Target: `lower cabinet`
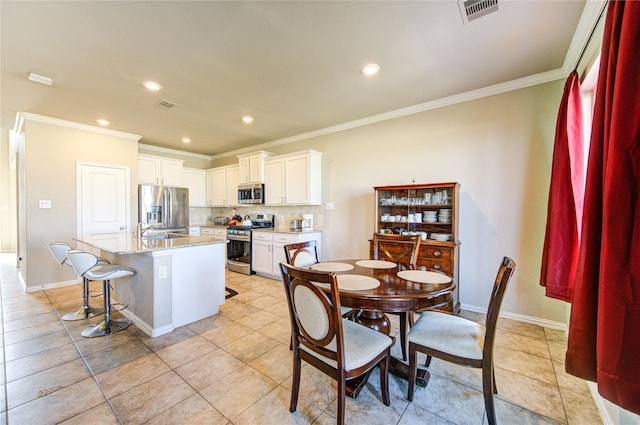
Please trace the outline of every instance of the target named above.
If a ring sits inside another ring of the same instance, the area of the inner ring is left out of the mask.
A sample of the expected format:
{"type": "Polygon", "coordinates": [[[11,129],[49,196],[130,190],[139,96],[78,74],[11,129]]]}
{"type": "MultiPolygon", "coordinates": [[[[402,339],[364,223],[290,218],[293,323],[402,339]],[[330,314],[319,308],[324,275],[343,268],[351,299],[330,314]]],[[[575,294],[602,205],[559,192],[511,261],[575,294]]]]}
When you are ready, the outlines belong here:
{"type": "Polygon", "coordinates": [[[252,268],[255,273],[278,279],[281,278],[279,267],[280,262],[285,261],[284,245],[312,240],[316,240],[318,244],[318,252],[320,256],[321,232],[288,233],[288,232],[281,233],[270,231],[254,231],[252,233],[252,268]]]}
{"type": "Polygon", "coordinates": [[[224,228],[206,227],[201,227],[200,230],[201,235],[213,236],[219,239],[226,239],[226,227],[224,228]]]}

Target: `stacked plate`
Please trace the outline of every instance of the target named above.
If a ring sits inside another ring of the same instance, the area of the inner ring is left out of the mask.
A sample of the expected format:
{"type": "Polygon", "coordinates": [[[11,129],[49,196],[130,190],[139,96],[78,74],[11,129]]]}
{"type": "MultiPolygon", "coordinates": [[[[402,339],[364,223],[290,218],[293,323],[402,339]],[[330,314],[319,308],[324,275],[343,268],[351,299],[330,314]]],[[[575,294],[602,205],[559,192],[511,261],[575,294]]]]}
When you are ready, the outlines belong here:
{"type": "Polygon", "coordinates": [[[429,234],[429,238],[433,240],[440,241],[450,241],[452,236],[451,234],[434,233],[430,233],[432,234],[429,234]]]}
{"type": "Polygon", "coordinates": [[[440,209],[438,212],[438,222],[445,223],[451,223],[451,209],[440,209]]]}
{"type": "Polygon", "coordinates": [[[438,212],[436,211],[424,211],[423,214],[423,222],[428,223],[434,223],[438,221],[438,212]]]}

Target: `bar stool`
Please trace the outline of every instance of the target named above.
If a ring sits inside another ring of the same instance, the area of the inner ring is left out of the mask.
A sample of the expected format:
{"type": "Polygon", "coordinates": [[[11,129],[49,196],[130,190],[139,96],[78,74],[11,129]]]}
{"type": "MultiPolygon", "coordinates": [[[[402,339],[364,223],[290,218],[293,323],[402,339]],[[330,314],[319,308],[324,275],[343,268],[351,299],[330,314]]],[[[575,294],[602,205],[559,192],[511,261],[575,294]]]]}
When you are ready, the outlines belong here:
{"type": "MultiPolygon", "coordinates": [[[[103,311],[90,306],[89,303],[89,297],[90,293],[89,288],[89,280],[81,275],[83,282],[83,306],[76,312],[66,314],[60,319],[67,321],[81,320],[94,317],[103,313],[103,311]]],[[[73,268],[67,257],[67,252],[72,249],[70,245],[65,242],[51,242],[46,245],[54,258],[61,265],[73,268]]],[[[109,264],[108,260],[98,259],[98,264],[109,264]]]]}
{"type": "Polygon", "coordinates": [[[67,257],[78,274],[85,276],[90,280],[103,281],[104,311],[104,320],[98,324],[87,327],[80,333],[84,337],[97,337],[113,334],[127,328],[132,323],[127,319],[111,319],[110,280],[134,275],[136,271],[130,268],[113,264],[98,264],[99,258],[93,254],[82,250],[71,250],[67,252],[67,257]]]}

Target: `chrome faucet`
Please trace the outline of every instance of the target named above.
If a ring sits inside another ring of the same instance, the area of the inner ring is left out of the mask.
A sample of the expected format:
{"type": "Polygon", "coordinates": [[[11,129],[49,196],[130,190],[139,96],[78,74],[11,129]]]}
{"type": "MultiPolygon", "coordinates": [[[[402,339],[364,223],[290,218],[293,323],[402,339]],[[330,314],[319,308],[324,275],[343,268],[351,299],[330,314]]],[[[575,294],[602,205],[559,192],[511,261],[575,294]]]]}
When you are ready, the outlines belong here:
{"type": "Polygon", "coordinates": [[[141,221],[137,224],[136,229],[136,238],[141,239],[145,233],[149,230],[156,228],[160,225],[156,224],[149,224],[145,226],[145,223],[141,221]]]}

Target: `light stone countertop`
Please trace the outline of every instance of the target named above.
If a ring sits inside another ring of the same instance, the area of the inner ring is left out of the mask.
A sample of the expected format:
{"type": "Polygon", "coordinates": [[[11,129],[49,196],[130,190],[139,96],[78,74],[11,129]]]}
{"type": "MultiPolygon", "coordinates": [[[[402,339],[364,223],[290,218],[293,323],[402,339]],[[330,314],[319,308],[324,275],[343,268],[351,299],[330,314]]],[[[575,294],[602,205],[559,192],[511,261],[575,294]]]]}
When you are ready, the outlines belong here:
{"type": "Polygon", "coordinates": [[[191,236],[187,235],[168,239],[151,239],[145,238],[139,239],[129,234],[119,234],[114,234],[92,235],[84,237],[74,237],[73,239],[79,242],[110,253],[120,255],[145,253],[162,250],[186,248],[195,246],[215,244],[226,244],[227,240],[205,235],[206,236],[191,236]]]}
{"type": "Polygon", "coordinates": [[[260,228],[252,229],[252,231],[257,232],[281,233],[290,234],[294,234],[315,233],[322,233],[320,232],[322,231],[313,229],[314,230],[293,231],[288,228],[279,228],[275,227],[277,228],[260,228]]]}

